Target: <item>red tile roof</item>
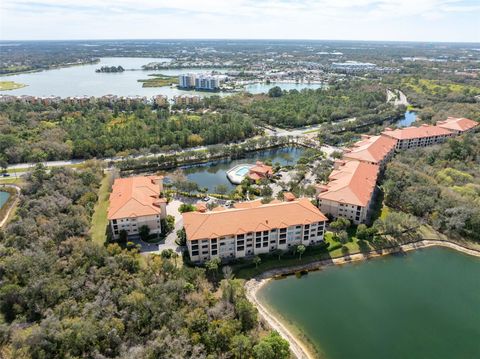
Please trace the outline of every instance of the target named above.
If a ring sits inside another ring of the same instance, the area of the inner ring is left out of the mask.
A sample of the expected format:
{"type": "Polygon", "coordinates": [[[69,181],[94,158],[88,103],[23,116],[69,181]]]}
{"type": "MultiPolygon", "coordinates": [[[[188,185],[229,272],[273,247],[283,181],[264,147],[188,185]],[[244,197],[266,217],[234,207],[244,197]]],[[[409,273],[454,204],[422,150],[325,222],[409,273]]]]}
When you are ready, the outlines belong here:
{"type": "Polygon", "coordinates": [[[109,200],[108,220],[161,214],[160,203],[167,201],[163,198],[159,198],[160,192],[160,187],[159,182],[164,179],[160,176],[137,176],[139,177],[120,178],[115,180],[109,200]]]}
{"type": "Polygon", "coordinates": [[[354,160],[347,162],[342,166],[332,172],[329,177],[329,182],[326,186],[326,190],[318,195],[318,199],[324,199],[342,203],[346,203],[354,205],[365,206],[369,203],[376,185],[379,168],[380,166],[354,160]]]}
{"type": "Polygon", "coordinates": [[[467,131],[480,125],[479,124],[479,123],[470,119],[465,118],[461,118],[449,117],[445,120],[443,121],[439,121],[435,124],[439,127],[450,130],[462,132],[467,131]]]}
{"type": "Polygon", "coordinates": [[[383,131],[382,134],[383,135],[399,140],[413,139],[418,138],[423,138],[437,136],[447,135],[451,135],[451,131],[437,126],[423,125],[419,127],[409,127],[401,129],[383,131]]]}
{"type": "Polygon", "coordinates": [[[364,139],[356,143],[350,148],[346,150],[343,156],[345,158],[352,159],[356,159],[361,161],[374,163],[376,164],[382,161],[396,146],[397,140],[393,138],[385,136],[371,136],[364,139]]]}
{"type": "Polygon", "coordinates": [[[183,214],[184,225],[188,240],[194,240],[220,237],[259,231],[270,230],[276,228],[284,228],[295,225],[302,225],[325,221],[328,219],[308,199],[304,198],[295,201],[264,204],[258,205],[257,201],[251,207],[245,206],[241,208],[226,209],[221,211],[201,213],[199,212],[189,212],[183,214]]]}

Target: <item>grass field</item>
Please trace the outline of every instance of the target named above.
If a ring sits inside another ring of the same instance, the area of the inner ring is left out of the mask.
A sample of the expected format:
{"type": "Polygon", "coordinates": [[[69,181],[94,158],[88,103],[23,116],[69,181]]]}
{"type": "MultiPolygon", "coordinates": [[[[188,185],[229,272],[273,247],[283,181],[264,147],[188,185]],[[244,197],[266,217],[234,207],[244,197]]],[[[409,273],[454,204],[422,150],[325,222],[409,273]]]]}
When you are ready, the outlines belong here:
{"type": "Polygon", "coordinates": [[[107,173],[103,178],[101,184],[98,194],[98,199],[97,203],[94,208],[94,213],[92,217],[92,223],[90,231],[91,236],[93,241],[99,244],[103,245],[106,239],[106,228],[108,224],[107,215],[108,208],[109,202],[110,186],[111,174],[107,173]]]}
{"type": "Polygon", "coordinates": [[[174,76],[168,76],[159,74],[157,75],[153,75],[153,77],[149,79],[140,79],[136,81],[141,82],[143,82],[142,87],[158,87],[169,86],[172,84],[178,84],[178,77],[174,76]]]}
{"type": "Polygon", "coordinates": [[[0,91],[12,90],[22,88],[27,86],[27,85],[19,83],[17,83],[13,81],[0,81],[0,91]]]}
{"type": "Polygon", "coordinates": [[[446,92],[461,93],[468,89],[472,93],[476,94],[480,94],[480,89],[474,86],[443,81],[441,82],[428,79],[420,79],[417,81],[411,78],[402,80],[404,85],[409,87],[416,92],[421,93],[428,92],[433,93],[446,92]]]}

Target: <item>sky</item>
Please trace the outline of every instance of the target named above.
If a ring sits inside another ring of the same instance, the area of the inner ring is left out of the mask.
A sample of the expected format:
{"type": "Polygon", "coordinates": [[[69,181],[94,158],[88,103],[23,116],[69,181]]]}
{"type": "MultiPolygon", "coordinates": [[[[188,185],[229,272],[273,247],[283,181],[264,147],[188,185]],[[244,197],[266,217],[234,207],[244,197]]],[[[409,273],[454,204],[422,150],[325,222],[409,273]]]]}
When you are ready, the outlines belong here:
{"type": "Polygon", "coordinates": [[[418,41],[480,42],[480,0],[223,0],[76,0],[0,0],[0,40],[129,39],[304,39],[418,41]]]}

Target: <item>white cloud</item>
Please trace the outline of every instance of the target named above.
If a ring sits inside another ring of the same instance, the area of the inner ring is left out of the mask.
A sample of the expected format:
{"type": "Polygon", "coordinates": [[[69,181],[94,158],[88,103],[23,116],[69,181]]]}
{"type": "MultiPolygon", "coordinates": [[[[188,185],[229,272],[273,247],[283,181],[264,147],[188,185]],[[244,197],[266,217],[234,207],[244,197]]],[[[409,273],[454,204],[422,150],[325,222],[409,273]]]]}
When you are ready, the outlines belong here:
{"type": "Polygon", "coordinates": [[[322,38],[414,40],[460,40],[479,41],[479,27],[476,20],[480,17],[480,4],[466,0],[200,0],[85,0],[81,1],[63,0],[1,0],[0,5],[0,38],[9,39],[34,38],[178,38],[182,37],[195,38],[205,37],[212,38],[322,38]],[[457,20],[461,25],[450,29],[440,28],[443,19],[457,20]],[[405,37],[413,28],[416,38],[405,37]],[[409,30],[395,27],[410,26],[409,30]]]}

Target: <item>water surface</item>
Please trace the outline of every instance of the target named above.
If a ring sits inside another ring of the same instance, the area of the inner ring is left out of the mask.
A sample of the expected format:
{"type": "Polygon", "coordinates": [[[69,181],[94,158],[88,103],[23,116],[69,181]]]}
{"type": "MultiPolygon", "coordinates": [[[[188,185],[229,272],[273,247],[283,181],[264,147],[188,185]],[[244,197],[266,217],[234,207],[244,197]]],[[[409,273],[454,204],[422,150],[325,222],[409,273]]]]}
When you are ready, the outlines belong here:
{"type": "Polygon", "coordinates": [[[285,319],[301,329],[314,344],[322,350],[327,359],[355,358],[360,359],[423,359],[480,358],[480,259],[443,248],[431,248],[409,253],[405,256],[386,257],[362,263],[327,268],[322,271],[311,273],[299,279],[294,277],[270,282],[259,293],[259,299],[283,315],[285,319]]]}
{"type": "Polygon", "coordinates": [[[412,125],[416,120],[417,116],[417,113],[413,111],[406,111],[403,117],[395,123],[398,127],[408,127],[412,125]]]}
{"type": "MultiPolygon", "coordinates": [[[[262,161],[271,160],[273,164],[277,162],[281,165],[294,165],[306,149],[298,147],[284,147],[246,153],[245,158],[232,160],[226,159],[190,166],[184,166],[180,168],[188,180],[196,182],[200,188],[208,188],[209,192],[213,192],[216,186],[221,184],[226,185],[230,191],[235,187],[228,179],[225,172],[237,165],[247,163],[253,164],[257,161],[262,161]]],[[[173,172],[173,170],[165,174],[168,178],[168,174],[173,172]]]]}
{"type": "MultiPolygon", "coordinates": [[[[149,97],[159,94],[163,94],[171,98],[175,95],[192,93],[202,96],[212,94],[207,92],[184,91],[170,86],[151,88],[145,88],[136,80],[151,78],[148,74],[161,74],[175,76],[184,73],[202,73],[211,71],[213,69],[176,69],[148,71],[141,70],[143,65],[153,62],[166,62],[171,59],[165,58],[106,57],[100,59],[100,63],[80,65],[36,72],[0,77],[0,81],[15,81],[29,86],[18,89],[0,92],[3,94],[16,95],[49,96],[53,95],[62,97],[77,96],[101,96],[109,94],[120,96],[145,96],[149,97]],[[96,73],[95,70],[103,66],[122,66],[126,71],[119,73],[96,73]]],[[[215,93],[221,95],[223,93],[215,93]]]]}
{"type": "Polygon", "coordinates": [[[4,206],[8,199],[10,195],[8,192],[0,191],[0,209],[4,206]]]}

